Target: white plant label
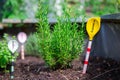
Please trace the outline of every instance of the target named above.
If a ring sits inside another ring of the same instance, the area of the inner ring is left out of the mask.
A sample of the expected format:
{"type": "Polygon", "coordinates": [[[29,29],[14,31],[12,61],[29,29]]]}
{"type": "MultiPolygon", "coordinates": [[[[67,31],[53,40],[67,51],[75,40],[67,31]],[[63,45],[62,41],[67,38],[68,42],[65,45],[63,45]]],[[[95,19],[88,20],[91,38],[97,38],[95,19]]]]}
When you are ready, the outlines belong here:
{"type": "Polygon", "coordinates": [[[8,43],[8,47],[11,52],[14,53],[18,48],[18,42],[15,40],[10,40],[8,43]]]}
{"type": "Polygon", "coordinates": [[[22,32],[20,32],[17,37],[20,43],[23,43],[21,44],[25,43],[26,39],[27,41],[27,37],[26,33],[22,32]]]}

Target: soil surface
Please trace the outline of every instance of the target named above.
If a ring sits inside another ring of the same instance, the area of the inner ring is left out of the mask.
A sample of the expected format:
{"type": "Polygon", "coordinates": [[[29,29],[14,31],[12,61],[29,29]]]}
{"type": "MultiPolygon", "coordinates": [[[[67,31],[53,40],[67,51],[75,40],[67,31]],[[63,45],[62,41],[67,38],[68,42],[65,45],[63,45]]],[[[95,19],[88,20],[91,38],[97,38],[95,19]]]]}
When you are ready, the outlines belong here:
{"type": "MultiPolygon", "coordinates": [[[[27,56],[26,55],[25,60],[17,59],[16,63],[15,64],[14,80],[120,80],[120,63],[111,59],[107,59],[98,57],[90,57],[87,72],[86,74],[82,75],[83,59],[81,58],[82,59],[77,59],[72,62],[72,66],[71,68],[55,70],[52,70],[47,67],[46,66],[44,62],[41,58],[31,56],[27,56]]],[[[0,80],[10,80],[10,75],[9,73],[5,73],[1,71],[0,72],[0,80]]]]}

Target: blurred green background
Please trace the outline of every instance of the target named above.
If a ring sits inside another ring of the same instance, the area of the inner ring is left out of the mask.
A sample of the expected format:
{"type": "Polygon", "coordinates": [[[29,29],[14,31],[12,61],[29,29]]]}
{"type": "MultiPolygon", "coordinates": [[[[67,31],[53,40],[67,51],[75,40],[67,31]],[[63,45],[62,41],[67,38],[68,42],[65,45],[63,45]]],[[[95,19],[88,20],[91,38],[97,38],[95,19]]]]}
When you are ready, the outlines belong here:
{"type": "MultiPolygon", "coordinates": [[[[120,0],[46,0],[46,4],[44,5],[49,5],[49,15],[47,16],[51,17],[54,17],[62,15],[62,12],[65,6],[67,7],[72,18],[76,17],[80,18],[79,17],[87,16],[85,17],[99,16],[107,14],[118,13],[119,13],[120,9],[120,0]]],[[[31,18],[35,18],[36,10],[37,12],[38,1],[40,0],[0,0],[0,20],[2,20],[4,18],[13,18],[22,19],[31,18]]]]}

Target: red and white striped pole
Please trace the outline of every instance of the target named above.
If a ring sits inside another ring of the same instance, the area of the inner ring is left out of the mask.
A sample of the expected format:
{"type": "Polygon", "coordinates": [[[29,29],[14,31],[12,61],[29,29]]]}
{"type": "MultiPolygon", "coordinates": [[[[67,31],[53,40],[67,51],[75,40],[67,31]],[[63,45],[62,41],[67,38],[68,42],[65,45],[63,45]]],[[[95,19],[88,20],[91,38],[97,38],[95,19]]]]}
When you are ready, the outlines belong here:
{"type": "Polygon", "coordinates": [[[86,55],[83,68],[83,72],[81,73],[85,74],[87,69],[88,62],[90,54],[92,43],[91,39],[90,41],[89,39],[88,46],[86,51],[86,55]]]}
{"type": "Polygon", "coordinates": [[[81,73],[85,74],[87,69],[89,57],[90,55],[92,43],[92,41],[94,37],[98,32],[100,29],[100,17],[96,17],[94,18],[90,18],[87,23],[86,29],[89,36],[89,40],[87,49],[86,54],[86,55],[83,68],[83,72],[81,73]]]}

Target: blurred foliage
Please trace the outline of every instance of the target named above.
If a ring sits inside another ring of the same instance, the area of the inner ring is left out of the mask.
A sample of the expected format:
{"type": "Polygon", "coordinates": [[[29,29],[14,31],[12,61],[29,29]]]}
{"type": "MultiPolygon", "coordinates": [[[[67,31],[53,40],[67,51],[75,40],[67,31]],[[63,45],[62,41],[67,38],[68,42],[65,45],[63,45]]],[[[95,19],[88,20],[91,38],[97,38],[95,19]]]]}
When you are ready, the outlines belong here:
{"type": "MultiPolygon", "coordinates": [[[[9,39],[8,38],[8,34],[4,34],[4,38],[0,41],[0,68],[2,68],[6,69],[9,63],[10,64],[12,61],[13,59],[15,61],[18,55],[19,54],[17,52],[15,52],[13,57],[9,49],[8,48],[8,43],[9,39]]],[[[15,39],[17,37],[13,36],[12,39],[15,39]]]]}
{"type": "Polygon", "coordinates": [[[40,56],[39,52],[38,41],[37,37],[35,33],[31,33],[29,36],[25,45],[25,50],[27,51],[25,51],[27,55],[38,56],[40,56]]]}
{"type": "Polygon", "coordinates": [[[70,13],[70,16],[74,18],[75,17],[77,17],[84,16],[85,12],[86,11],[82,8],[84,8],[84,4],[80,2],[82,1],[78,0],[65,0],[68,10],[70,10],[69,15],[70,13]]]}
{"type": "MultiPolygon", "coordinates": [[[[81,17],[85,16],[90,17],[95,16],[99,16],[109,14],[118,13],[120,10],[120,0],[63,0],[63,3],[62,0],[61,1],[61,4],[59,5],[62,5],[62,10],[64,10],[64,6],[66,6],[68,11],[69,11],[70,17],[74,18],[75,17],[80,17],[81,15],[81,17]]],[[[54,1],[54,6],[55,4],[55,0],[54,1]]]]}
{"type": "MultiPolygon", "coordinates": [[[[86,15],[88,17],[95,16],[99,16],[107,14],[118,13],[120,10],[120,0],[59,0],[61,1],[59,5],[63,6],[62,7],[62,13],[64,9],[64,6],[66,6],[71,18],[84,16],[86,15]]],[[[14,18],[23,19],[27,18],[27,15],[25,11],[25,6],[27,5],[24,0],[5,0],[4,9],[5,10],[1,11],[3,14],[3,18],[14,18]]],[[[46,3],[44,3],[45,7],[47,5],[49,6],[48,9],[49,7],[48,11],[49,9],[48,13],[51,15],[49,15],[50,17],[54,15],[55,17],[57,9],[55,8],[56,0],[46,0],[46,3]]],[[[30,0],[31,1],[27,1],[33,4],[36,4],[34,3],[30,0]]],[[[45,0],[40,0],[43,1],[45,0]]],[[[31,8],[33,8],[32,6],[31,8]]]]}
{"type": "Polygon", "coordinates": [[[89,13],[90,13],[90,14],[86,16],[90,16],[91,13],[93,16],[99,16],[107,14],[118,13],[120,10],[120,0],[95,0],[97,1],[93,0],[85,0],[85,4],[86,14],[89,13]]]}
{"type": "Polygon", "coordinates": [[[3,14],[3,18],[12,18],[25,19],[26,17],[25,12],[23,8],[24,4],[24,1],[23,3],[24,0],[6,0],[5,4],[4,5],[3,14]]]}

